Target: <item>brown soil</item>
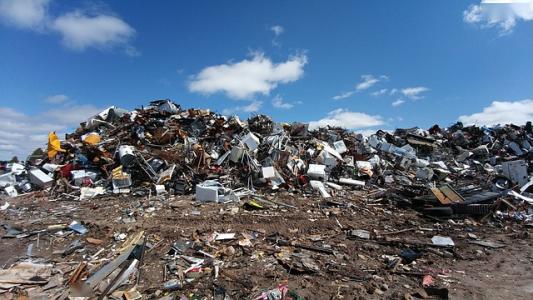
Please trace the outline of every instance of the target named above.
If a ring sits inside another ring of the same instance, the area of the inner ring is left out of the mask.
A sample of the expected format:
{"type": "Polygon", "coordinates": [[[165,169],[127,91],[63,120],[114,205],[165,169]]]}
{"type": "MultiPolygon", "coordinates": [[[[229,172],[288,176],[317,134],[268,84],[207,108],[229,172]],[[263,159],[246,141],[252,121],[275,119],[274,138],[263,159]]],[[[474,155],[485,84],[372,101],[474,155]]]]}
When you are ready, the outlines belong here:
{"type": "MultiPolygon", "coordinates": [[[[0,223],[17,225],[29,231],[43,229],[49,225],[81,221],[90,231],[84,236],[104,240],[102,245],[86,244],[85,249],[64,257],[52,252],[63,249],[80,235],[73,233],[62,237],[47,233],[37,235],[24,238],[3,238],[0,242],[0,265],[5,268],[21,258],[25,258],[28,245],[33,244],[33,258],[59,263],[69,262],[64,279],[81,262],[100,250],[105,249],[99,257],[113,258],[113,251],[123,243],[114,240],[113,233],[126,232],[130,236],[143,229],[148,235],[148,240],[157,246],[146,253],[139,289],[148,299],[163,295],[163,279],[164,257],[173,242],[180,240],[198,240],[206,252],[216,255],[223,263],[219,278],[215,280],[212,272],[205,268],[202,276],[175,294],[196,295],[199,299],[212,298],[214,286],[223,288],[232,299],[247,299],[283,282],[305,299],[402,299],[422,288],[422,277],[417,273],[433,275],[435,287],[448,288],[451,299],[533,299],[533,241],[526,227],[513,221],[480,220],[466,219],[436,221],[422,217],[416,211],[397,208],[386,203],[367,203],[362,196],[342,200],[342,207],[324,207],[322,199],[285,196],[276,196],[273,200],[292,205],[297,208],[271,207],[265,210],[247,211],[239,204],[210,204],[198,205],[190,197],[140,198],[129,195],[94,199],[82,202],[74,201],[50,201],[46,198],[21,197],[15,200],[7,199],[12,205],[9,210],[0,212],[0,223]],[[279,258],[280,254],[289,251],[309,256],[319,268],[318,272],[296,272],[279,258]],[[397,255],[408,246],[424,253],[414,263],[401,265],[393,271],[387,265],[384,255],[397,255]],[[235,232],[240,240],[243,233],[259,233],[250,247],[238,246],[238,240],[205,243],[206,237],[215,232],[235,232]],[[266,240],[267,236],[276,233],[294,243],[331,248],[335,253],[329,254],[286,246],[277,246],[266,240]],[[452,257],[443,257],[427,249],[443,250],[427,245],[433,235],[450,236],[455,243],[452,257]],[[493,249],[469,243],[472,239],[467,233],[475,234],[480,240],[487,240],[504,244],[503,248],[493,249]],[[349,229],[363,229],[371,232],[371,240],[347,239],[349,229]],[[120,221],[129,207],[137,222],[125,224],[120,221]],[[147,207],[156,207],[155,212],[146,212],[147,207]],[[405,232],[394,233],[404,229],[413,229],[405,232]]],[[[12,291],[0,295],[9,298],[13,296],[12,291]]],[[[93,264],[90,271],[96,270],[102,264],[93,264]]],[[[167,279],[178,277],[170,274],[167,279]]]]}

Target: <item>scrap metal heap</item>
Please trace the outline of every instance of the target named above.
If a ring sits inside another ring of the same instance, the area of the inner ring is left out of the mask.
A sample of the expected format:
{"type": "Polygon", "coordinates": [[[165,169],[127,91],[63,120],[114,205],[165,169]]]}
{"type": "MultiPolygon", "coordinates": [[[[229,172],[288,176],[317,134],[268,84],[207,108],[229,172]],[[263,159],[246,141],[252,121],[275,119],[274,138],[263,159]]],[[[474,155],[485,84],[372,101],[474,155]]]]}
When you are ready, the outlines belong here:
{"type": "MultiPolygon", "coordinates": [[[[321,208],[336,207],[346,208],[351,199],[362,198],[373,203],[404,209],[414,209],[421,215],[434,220],[450,218],[492,218],[532,225],[533,219],[533,179],[533,131],[530,121],[524,126],[508,125],[489,128],[456,124],[446,129],[436,125],[427,130],[418,128],[398,129],[392,133],[383,131],[367,136],[336,127],[330,127],[311,130],[303,123],[279,123],[264,115],[256,115],[243,122],[236,116],[228,117],[203,109],[184,109],[170,100],[158,100],[130,112],[113,106],[92,117],[62,141],[53,132],[49,134],[48,151],[35,151],[24,164],[10,163],[0,178],[0,188],[4,202],[2,213],[7,213],[16,206],[16,199],[25,196],[45,196],[54,201],[65,199],[86,201],[124,195],[173,199],[194,194],[195,203],[202,204],[209,202],[240,204],[246,209],[257,210],[273,207],[292,209],[297,207],[283,202],[287,195],[319,203],[321,208]]],[[[146,235],[140,234],[131,239],[117,252],[118,258],[92,273],[86,273],[87,263],[81,263],[68,284],[82,280],[92,290],[124,262],[129,262],[99,294],[108,296],[136,270],[141,268],[142,256],[146,247],[146,235]]],[[[162,290],[178,290],[189,282],[185,275],[199,271],[209,258],[218,277],[219,264],[213,262],[213,256],[184,242],[176,242],[171,247],[165,272],[180,274],[177,278],[166,281],[162,290]],[[176,255],[186,262],[186,271],[175,265],[176,255]]],[[[318,272],[318,268],[307,256],[286,256],[277,258],[283,264],[288,264],[291,271],[318,272]]],[[[278,246],[289,246],[329,254],[334,253],[331,248],[290,243],[281,236],[269,236],[263,239],[278,246]]],[[[21,263],[12,267],[14,271],[0,270],[0,291],[26,284],[32,280],[1,281],[22,267],[21,263]]],[[[376,233],[353,229],[345,232],[349,238],[370,239],[376,233]]],[[[211,242],[237,239],[234,235],[215,233],[208,238],[211,242]]],[[[452,247],[451,238],[435,236],[432,243],[441,246],[452,247]]],[[[77,222],[62,229],[85,234],[86,228],[77,222]]],[[[50,272],[48,265],[32,265],[25,272],[50,272]]],[[[282,285],[263,294],[265,300],[272,293],[289,293],[288,288],[282,285]]],[[[245,247],[258,236],[254,233],[239,240],[238,245],[245,247]]],[[[404,265],[415,259],[411,252],[400,253],[404,265]]],[[[15,228],[5,223],[6,237],[18,235],[15,228]]],[[[80,244],[72,244],[65,255],[84,247],[80,244]]],[[[400,261],[390,258],[388,267],[395,268],[400,261]]]]}
{"type": "Polygon", "coordinates": [[[256,115],[244,122],[235,116],[229,118],[203,109],[184,109],[169,100],[151,101],[149,106],[131,111],[110,107],[82,124],[76,131],[60,142],[55,133],[50,133],[47,157],[32,156],[25,166],[14,163],[0,178],[1,187],[6,195],[13,196],[33,190],[43,189],[55,195],[80,193],[81,199],[99,194],[142,193],[181,195],[196,193],[196,201],[233,202],[246,195],[284,190],[296,194],[319,192],[324,198],[346,193],[342,186],[353,188],[371,187],[384,190],[389,198],[404,205],[429,204],[431,199],[417,197],[431,194],[443,205],[465,203],[465,194],[479,194],[479,190],[488,191],[483,195],[494,198],[467,201],[467,205],[498,198],[502,193],[526,185],[532,170],[529,163],[533,157],[532,136],[530,123],[523,127],[511,125],[491,128],[464,127],[459,123],[445,129],[435,126],[426,131],[418,128],[398,129],[393,133],[379,131],[368,137],[340,128],[331,127],[310,131],[305,123],[277,123],[265,115],[256,115]]]}

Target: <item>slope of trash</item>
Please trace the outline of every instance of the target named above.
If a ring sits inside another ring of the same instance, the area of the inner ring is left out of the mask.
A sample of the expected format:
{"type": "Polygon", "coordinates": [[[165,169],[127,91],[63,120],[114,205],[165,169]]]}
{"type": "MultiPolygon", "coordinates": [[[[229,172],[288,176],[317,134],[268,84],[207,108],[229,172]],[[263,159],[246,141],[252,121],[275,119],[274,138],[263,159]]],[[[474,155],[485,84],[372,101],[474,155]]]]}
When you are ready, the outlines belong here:
{"type": "MultiPolygon", "coordinates": [[[[488,127],[462,126],[397,129],[393,132],[379,131],[369,137],[334,126],[310,131],[305,123],[279,123],[264,115],[256,115],[244,121],[235,116],[229,118],[204,109],[183,109],[171,100],[158,100],[131,112],[113,106],[84,122],[72,133],[60,138],[51,131],[47,150],[36,150],[24,163],[10,162],[0,176],[1,205],[0,298],[85,299],[342,299],[347,298],[434,299],[492,297],[481,287],[469,290],[466,281],[477,277],[475,265],[493,264],[499,255],[530,268],[533,261],[529,232],[533,224],[533,129],[531,124],[488,127]]],[[[513,290],[503,289],[510,298],[531,295],[531,275],[524,271],[513,290]]]]}

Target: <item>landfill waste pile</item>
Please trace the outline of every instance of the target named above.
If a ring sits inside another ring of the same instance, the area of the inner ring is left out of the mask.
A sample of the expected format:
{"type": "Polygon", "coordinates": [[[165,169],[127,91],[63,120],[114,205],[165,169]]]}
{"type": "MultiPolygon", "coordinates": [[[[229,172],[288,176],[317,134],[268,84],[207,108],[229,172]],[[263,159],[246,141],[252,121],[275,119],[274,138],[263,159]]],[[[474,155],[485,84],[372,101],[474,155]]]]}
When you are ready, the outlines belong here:
{"type": "Polygon", "coordinates": [[[307,123],[279,123],[264,115],[255,115],[244,121],[202,109],[184,109],[170,100],[157,100],[132,112],[112,106],[82,123],[74,132],[59,138],[54,132],[49,133],[47,150],[36,150],[24,163],[8,163],[0,177],[0,239],[0,298],[13,299],[335,299],[373,298],[406,299],[491,298],[491,292],[517,299],[532,294],[533,247],[529,232],[533,226],[533,129],[531,124],[488,127],[462,126],[398,129],[393,132],[378,131],[370,137],[337,127],[310,130],[307,123]],[[518,279],[505,279],[505,273],[521,272],[518,279]],[[499,268],[505,260],[515,265],[511,270],[499,268]]]}

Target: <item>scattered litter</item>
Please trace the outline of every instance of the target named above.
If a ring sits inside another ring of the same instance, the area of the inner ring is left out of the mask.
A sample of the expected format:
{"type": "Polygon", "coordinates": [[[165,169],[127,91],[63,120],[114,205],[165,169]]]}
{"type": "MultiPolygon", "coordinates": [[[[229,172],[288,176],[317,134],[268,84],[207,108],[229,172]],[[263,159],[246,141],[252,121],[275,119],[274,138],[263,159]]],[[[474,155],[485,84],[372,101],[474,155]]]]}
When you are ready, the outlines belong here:
{"type": "Polygon", "coordinates": [[[468,241],[472,244],[480,245],[481,246],[491,248],[502,248],[506,246],[503,244],[491,241],[473,240],[475,241],[468,241]]]}
{"type": "Polygon", "coordinates": [[[69,225],[69,229],[70,229],[82,235],[88,232],[88,229],[77,221],[71,221],[73,222],[69,225]]]}
{"type": "Polygon", "coordinates": [[[455,246],[454,242],[453,241],[450,237],[438,236],[433,236],[431,240],[432,240],[433,245],[440,246],[455,246]]]}
{"type": "Polygon", "coordinates": [[[370,239],[370,232],[369,232],[365,230],[352,230],[349,232],[350,236],[351,237],[355,237],[363,239],[370,239]]]}

